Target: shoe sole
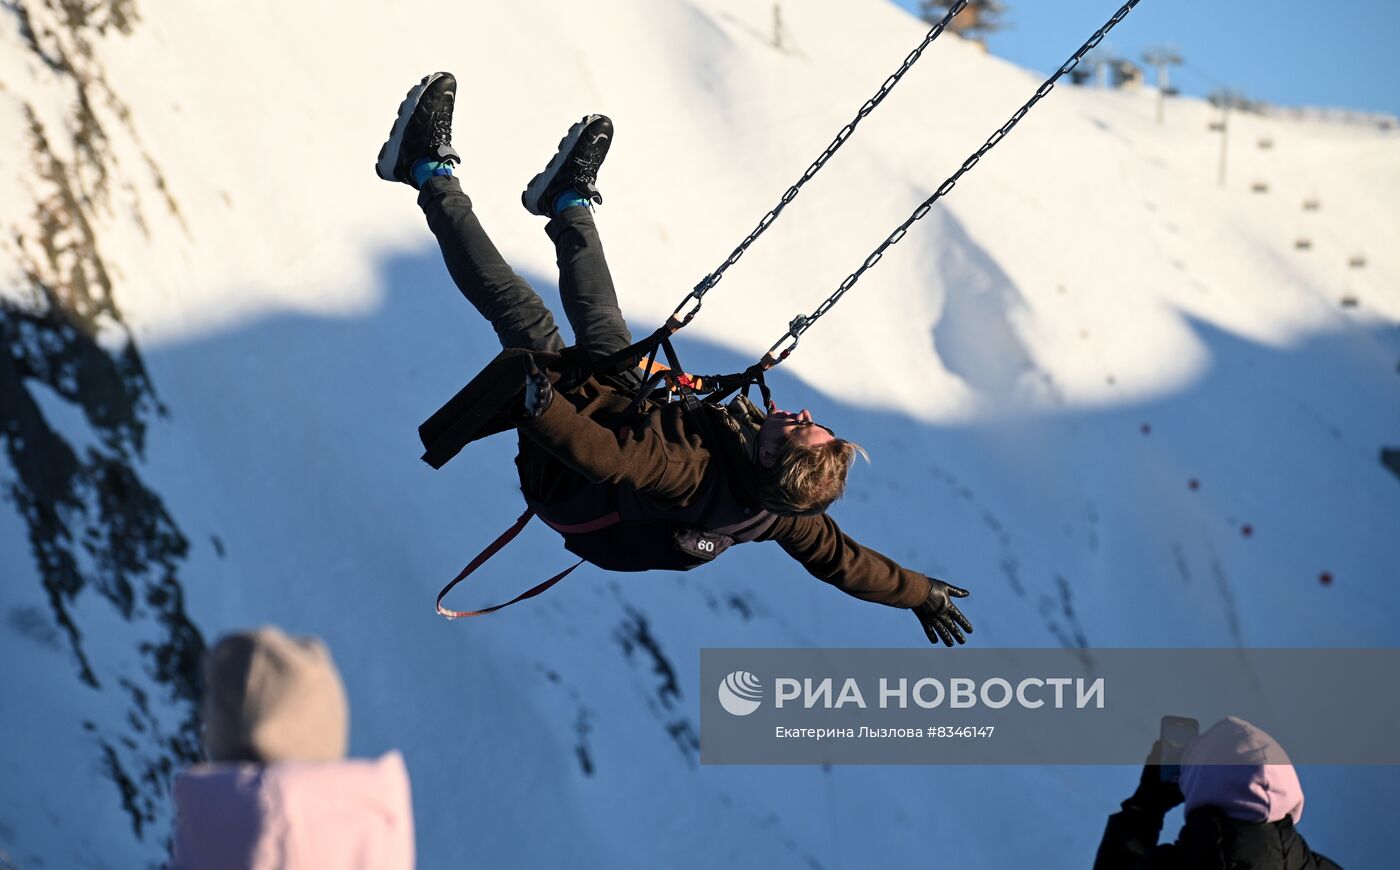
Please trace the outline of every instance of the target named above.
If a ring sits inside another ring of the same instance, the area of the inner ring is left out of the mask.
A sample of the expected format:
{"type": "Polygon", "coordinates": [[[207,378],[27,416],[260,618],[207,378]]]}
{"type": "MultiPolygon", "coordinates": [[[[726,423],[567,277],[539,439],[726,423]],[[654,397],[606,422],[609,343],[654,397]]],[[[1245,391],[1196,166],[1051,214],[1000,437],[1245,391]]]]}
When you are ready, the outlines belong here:
{"type": "Polygon", "coordinates": [[[600,113],[584,116],[581,121],[574,124],[560,141],[558,149],[554,157],[542,172],[533,177],[522,194],[522,203],[529,213],[548,217],[548,204],[540,206],[539,202],[579,140],[583,131],[594,121],[603,117],[600,113]]]}
{"type": "Polygon", "coordinates": [[[419,84],[410,89],[400,106],[396,119],[391,129],[389,137],[380,150],[376,164],[376,173],[383,181],[400,182],[405,180],[396,177],[394,173],[407,124],[417,107],[422,95],[432,83],[447,73],[437,72],[423,78],[419,84]]]}

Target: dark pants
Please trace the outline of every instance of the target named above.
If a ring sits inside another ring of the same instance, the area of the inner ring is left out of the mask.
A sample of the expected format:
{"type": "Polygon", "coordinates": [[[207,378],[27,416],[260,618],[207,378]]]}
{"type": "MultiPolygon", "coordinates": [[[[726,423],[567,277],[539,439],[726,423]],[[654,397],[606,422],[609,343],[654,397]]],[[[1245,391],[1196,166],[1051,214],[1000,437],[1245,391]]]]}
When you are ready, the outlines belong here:
{"type": "MultiPolygon", "coordinates": [[[[440,176],[428,179],[417,198],[438,241],[448,270],[461,292],[492,325],[503,348],[524,348],[554,352],[566,347],[549,309],[532,287],[506,263],[482,227],[456,177],[440,176]]],[[[616,295],[592,213],[585,207],[572,207],[550,220],[545,229],[556,248],[561,300],[577,346],[596,359],[632,344],[632,338],[618,305],[616,295]]]]}

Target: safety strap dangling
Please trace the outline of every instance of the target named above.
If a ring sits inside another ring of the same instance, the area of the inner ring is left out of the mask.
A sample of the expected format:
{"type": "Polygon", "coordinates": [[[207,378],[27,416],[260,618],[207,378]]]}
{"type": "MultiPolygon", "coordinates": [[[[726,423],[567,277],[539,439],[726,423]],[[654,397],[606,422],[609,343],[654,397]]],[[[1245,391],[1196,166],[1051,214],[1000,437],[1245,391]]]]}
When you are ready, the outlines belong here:
{"type": "Polygon", "coordinates": [[[535,514],[533,509],[527,509],[510,527],[480,553],[451,581],[441,590],[436,599],[436,609],[438,614],[450,620],[485,615],[542,593],[567,576],[582,563],[581,559],[568,568],[506,602],[478,610],[459,611],[444,607],[443,600],[454,587],[473,573],[517,536],[535,514]]]}

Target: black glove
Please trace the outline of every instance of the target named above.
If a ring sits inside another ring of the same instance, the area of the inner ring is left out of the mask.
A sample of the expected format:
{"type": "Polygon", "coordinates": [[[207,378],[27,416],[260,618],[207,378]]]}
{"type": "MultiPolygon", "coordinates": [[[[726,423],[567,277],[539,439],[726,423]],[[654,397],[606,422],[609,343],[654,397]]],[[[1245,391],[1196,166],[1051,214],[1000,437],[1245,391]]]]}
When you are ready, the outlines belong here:
{"type": "Polygon", "coordinates": [[[554,390],[546,374],[537,367],[532,357],[526,356],[526,366],[524,392],[522,407],[523,416],[527,419],[537,418],[549,407],[554,395],[554,390]]]}
{"type": "Polygon", "coordinates": [[[1124,809],[1136,808],[1153,815],[1163,816],[1174,807],[1184,802],[1184,796],[1177,783],[1163,781],[1160,774],[1161,754],[1161,740],[1154,742],[1143,769],[1138,787],[1132,796],[1122,803],[1124,809]]]}
{"type": "Polygon", "coordinates": [[[952,598],[963,598],[969,595],[969,591],[930,577],[931,587],[929,595],[923,604],[913,608],[931,643],[936,644],[940,642],[949,647],[954,646],[954,639],[959,644],[965,643],[964,631],[970,634],[973,630],[972,625],[953,602],[952,598]]]}

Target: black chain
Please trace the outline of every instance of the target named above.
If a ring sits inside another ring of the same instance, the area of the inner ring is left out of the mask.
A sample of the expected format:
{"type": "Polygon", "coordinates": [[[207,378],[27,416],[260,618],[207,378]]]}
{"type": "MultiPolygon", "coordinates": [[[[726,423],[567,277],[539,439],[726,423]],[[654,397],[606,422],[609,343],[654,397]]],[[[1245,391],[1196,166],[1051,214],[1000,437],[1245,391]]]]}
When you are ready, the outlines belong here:
{"type": "Polygon", "coordinates": [[[1086,54],[1100,43],[1110,31],[1130,13],[1141,0],[1128,0],[1085,44],[1048,79],[1043,83],[1030,100],[1026,103],[948,178],[901,224],[869,255],[861,266],[844,280],[834,293],[809,315],[799,315],[790,322],[788,332],[771,347],[764,357],[764,368],[775,365],[788,357],[795,348],[801,335],[832,308],[856,283],[862,275],[879,261],[887,249],[902,239],[911,225],[925,216],[936,201],[952,190],[958,180],[1014,128],[1036,104],[1052,90],[1059,79],[1075,68],[1086,54]]]}
{"type": "Polygon", "coordinates": [[[796,183],[785,192],[777,205],[763,216],[759,223],[718,268],[704,277],[682,301],[671,315],[672,321],[681,325],[688,324],[700,309],[704,295],[718,283],[727,269],[738,261],[749,247],[761,236],[788,204],[794,200],[802,188],[831,158],[851,136],[859,123],[877,107],[932,43],[942,34],[949,24],[968,4],[968,0],[956,0],[943,18],[928,31],[920,45],[906,57],[900,69],[886,79],[875,95],[862,105],[855,118],[841,129],[831,143],[806,170],[796,183]],[[693,307],[682,316],[680,312],[693,302],[693,307]]]}

